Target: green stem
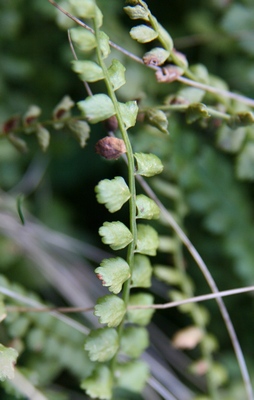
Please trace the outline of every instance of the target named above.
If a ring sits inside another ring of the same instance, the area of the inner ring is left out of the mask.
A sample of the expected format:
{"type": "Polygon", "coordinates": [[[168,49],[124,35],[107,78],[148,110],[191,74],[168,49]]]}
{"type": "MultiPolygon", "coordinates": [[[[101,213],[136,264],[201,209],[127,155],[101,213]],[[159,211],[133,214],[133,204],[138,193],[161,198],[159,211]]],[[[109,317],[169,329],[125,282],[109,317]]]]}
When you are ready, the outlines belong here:
{"type": "MultiPolygon", "coordinates": [[[[121,135],[126,147],[127,152],[128,168],[128,184],[131,195],[129,201],[129,228],[132,234],[133,238],[132,242],[129,244],[127,254],[127,262],[132,272],[134,260],[134,253],[136,245],[137,237],[136,212],[136,196],[135,175],[135,171],[134,158],[131,144],[121,114],[117,98],[113,89],[108,72],[107,67],[103,60],[100,49],[100,40],[99,29],[97,25],[95,19],[95,34],[98,45],[96,50],[99,64],[103,70],[105,83],[106,85],[108,94],[112,101],[116,112],[116,116],[118,121],[118,125],[121,135]]],[[[125,303],[127,309],[130,293],[130,278],[124,283],[122,297],[125,303]]],[[[124,319],[118,327],[119,342],[123,331],[124,319]]],[[[113,373],[117,359],[117,353],[111,361],[111,368],[113,373]]]]}

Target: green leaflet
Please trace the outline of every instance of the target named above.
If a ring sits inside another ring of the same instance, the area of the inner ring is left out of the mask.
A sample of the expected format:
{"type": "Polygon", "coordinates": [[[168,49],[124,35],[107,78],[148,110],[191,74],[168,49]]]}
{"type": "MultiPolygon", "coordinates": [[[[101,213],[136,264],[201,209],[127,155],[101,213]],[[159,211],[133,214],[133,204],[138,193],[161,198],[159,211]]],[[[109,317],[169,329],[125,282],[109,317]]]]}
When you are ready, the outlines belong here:
{"type": "Polygon", "coordinates": [[[105,32],[101,31],[99,33],[99,45],[102,57],[103,59],[107,58],[111,51],[110,45],[109,42],[109,38],[107,34],[105,32]]]}
{"type": "Polygon", "coordinates": [[[146,113],[146,122],[155,127],[160,131],[165,134],[169,134],[168,129],[168,120],[166,115],[163,111],[155,109],[149,109],[146,113]]]}
{"type": "Polygon", "coordinates": [[[99,267],[95,269],[96,274],[98,274],[99,279],[103,280],[103,286],[108,286],[110,291],[116,294],[120,292],[123,284],[126,280],[130,278],[130,270],[129,266],[123,258],[117,257],[115,258],[104,259],[101,263],[99,267]]]}
{"type": "Polygon", "coordinates": [[[152,267],[149,258],[145,256],[140,254],[136,254],[134,257],[134,264],[132,272],[131,283],[131,287],[150,287],[151,285],[152,267]]]}
{"type": "MultiPolygon", "coordinates": [[[[147,308],[149,309],[129,309],[127,313],[128,319],[131,322],[138,325],[145,326],[149,324],[151,320],[154,311],[155,310],[147,308]]],[[[130,297],[129,305],[144,305],[148,306],[153,304],[153,297],[151,294],[145,293],[140,293],[132,295],[130,297]]]]}
{"type": "Polygon", "coordinates": [[[117,351],[119,347],[119,343],[118,334],[116,330],[112,328],[100,328],[102,329],[92,330],[87,337],[85,343],[85,349],[88,353],[91,361],[95,361],[104,362],[109,360],[113,358],[117,351]]]}
{"type": "Polygon", "coordinates": [[[135,153],[134,156],[136,160],[137,164],[136,173],[144,176],[149,177],[153,176],[162,172],[163,168],[162,162],[160,160],[156,155],[152,154],[139,153],[135,153]]]}
{"type": "Polygon", "coordinates": [[[140,393],[143,389],[149,377],[149,370],[148,366],[145,362],[141,361],[131,361],[124,364],[119,364],[117,367],[118,374],[117,377],[117,386],[125,388],[129,390],[130,388],[130,382],[131,384],[131,391],[140,393]]]}
{"type": "Polygon", "coordinates": [[[90,96],[88,97],[84,100],[77,103],[77,104],[81,111],[87,119],[88,121],[92,123],[96,123],[104,120],[110,117],[115,114],[115,111],[113,103],[109,96],[108,96],[104,94],[95,94],[97,95],[90,96]]]}
{"type": "Polygon", "coordinates": [[[105,205],[108,210],[113,213],[121,209],[122,205],[127,202],[130,197],[130,192],[128,187],[125,181],[122,177],[118,176],[111,180],[107,179],[102,180],[95,188],[96,196],[98,202],[105,205]]]}
{"type": "Polygon", "coordinates": [[[241,148],[245,138],[247,134],[248,128],[243,127],[239,127],[235,129],[231,129],[230,127],[226,125],[222,125],[217,131],[217,136],[216,141],[218,146],[223,150],[231,153],[235,153],[239,151],[241,148]]]}
{"type": "Polygon", "coordinates": [[[126,247],[133,239],[132,235],[130,231],[122,222],[118,221],[114,222],[104,222],[102,227],[100,227],[99,232],[99,233],[102,237],[102,241],[104,244],[108,244],[113,250],[118,250],[126,247]]]}
{"type": "Polygon", "coordinates": [[[6,379],[12,379],[14,376],[14,362],[15,364],[18,356],[18,352],[14,349],[10,347],[6,347],[1,344],[0,345],[0,381],[4,381],[6,379]]]}
{"type": "Polygon", "coordinates": [[[73,7],[74,11],[75,14],[81,17],[88,18],[94,18],[96,14],[96,5],[94,1],[95,0],[69,0],[72,7],[73,7]]]}
{"type": "Polygon", "coordinates": [[[126,103],[118,103],[120,110],[121,115],[126,129],[128,129],[133,126],[135,125],[138,112],[138,106],[136,101],[130,101],[126,103]]]}
{"type": "Polygon", "coordinates": [[[74,120],[72,122],[71,120],[68,124],[69,129],[71,130],[78,141],[81,147],[84,148],[88,139],[90,135],[90,127],[86,121],[74,120]]]}
{"type": "Polygon", "coordinates": [[[98,398],[102,400],[109,400],[112,398],[113,380],[112,374],[110,370],[107,366],[103,365],[97,365],[91,376],[90,376],[82,381],[81,386],[91,398],[98,398]]]}
{"type": "Polygon", "coordinates": [[[82,81],[93,82],[95,82],[104,78],[104,74],[102,68],[96,63],[92,61],[86,61],[74,60],[73,62],[72,60],[73,68],[74,72],[78,73],[79,76],[82,81]]]}
{"type": "Polygon", "coordinates": [[[124,10],[129,17],[130,18],[134,20],[138,19],[142,19],[148,21],[149,19],[149,14],[150,14],[149,10],[140,5],[137,5],[133,7],[130,6],[124,7],[124,10]]]}
{"type": "Polygon", "coordinates": [[[138,195],[137,194],[136,200],[137,214],[137,218],[141,218],[150,220],[153,219],[158,219],[160,215],[160,210],[156,203],[153,200],[146,196],[142,194],[138,195]]]}
{"type": "Polygon", "coordinates": [[[148,225],[143,224],[139,224],[137,227],[137,241],[136,250],[134,250],[138,253],[141,253],[146,255],[155,256],[156,254],[157,249],[159,245],[159,240],[157,231],[152,227],[148,225]]]}
{"type": "Polygon", "coordinates": [[[114,91],[115,91],[125,84],[126,82],[125,75],[125,71],[126,69],[120,61],[116,59],[114,59],[113,58],[112,63],[108,70],[109,75],[112,86],[114,91]]]}
{"type": "Polygon", "coordinates": [[[141,355],[144,351],[149,345],[149,337],[147,329],[146,329],[142,327],[133,326],[129,326],[124,329],[120,344],[121,348],[121,352],[132,358],[137,358],[141,356],[141,355]]]}
{"type": "Polygon", "coordinates": [[[69,31],[71,32],[71,37],[72,41],[76,44],[81,51],[88,52],[92,50],[97,47],[97,43],[95,37],[93,33],[81,27],[75,27],[77,28],[73,28],[69,31]]]}
{"type": "Polygon", "coordinates": [[[158,33],[151,28],[146,25],[140,24],[142,25],[137,26],[132,28],[130,32],[130,37],[131,35],[132,39],[136,40],[140,43],[146,43],[151,41],[157,38],[158,37],[158,33]]]}
{"type": "Polygon", "coordinates": [[[126,307],[124,301],[120,298],[115,295],[108,295],[98,299],[97,304],[96,304],[94,313],[99,319],[100,323],[109,325],[107,326],[109,327],[114,327],[118,326],[121,322],[126,312],[126,307]]]}
{"type": "Polygon", "coordinates": [[[178,269],[158,264],[159,265],[154,265],[154,274],[156,278],[170,285],[180,285],[183,280],[183,279],[186,275],[181,273],[178,269]]]}

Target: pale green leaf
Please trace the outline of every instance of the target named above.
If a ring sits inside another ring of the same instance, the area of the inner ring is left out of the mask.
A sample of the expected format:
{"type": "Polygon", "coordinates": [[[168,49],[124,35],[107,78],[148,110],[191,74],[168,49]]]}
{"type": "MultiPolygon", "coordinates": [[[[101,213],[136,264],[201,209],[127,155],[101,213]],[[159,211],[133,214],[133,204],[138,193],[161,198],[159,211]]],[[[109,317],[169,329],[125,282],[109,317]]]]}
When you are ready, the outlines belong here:
{"type": "Polygon", "coordinates": [[[126,310],[125,302],[120,298],[115,295],[108,295],[98,299],[96,306],[95,304],[95,309],[94,313],[99,319],[100,323],[109,325],[107,326],[109,327],[115,327],[119,325],[123,319],[125,314],[126,310]]]}
{"type": "Polygon", "coordinates": [[[90,96],[88,97],[84,100],[77,103],[78,106],[83,114],[87,119],[88,121],[92,123],[96,123],[104,120],[110,117],[115,114],[115,111],[114,106],[111,99],[107,95],[103,94],[95,94],[97,95],[90,96]]]}
{"type": "Polygon", "coordinates": [[[153,219],[158,219],[160,215],[160,210],[156,203],[153,200],[146,196],[142,194],[138,195],[137,194],[136,200],[137,214],[137,218],[141,218],[150,220],[153,219]]]}
{"type": "Polygon", "coordinates": [[[223,150],[231,153],[235,153],[239,151],[247,134],[247,129],[243,127],[238,128],[236,129],[232,129],[226,125],[222,125],[217,131],[217,143],[219,147],[223,150]]]}
{"type": "Polygon", "coordinates": [[[112,86],[114,91],[115,91],[125,84],[126,82],[125,75],[125,71],[126,69],[120,61],[116,59],[114,59],[113,58],[112,63],[108,70],[109,75],[112,86]]]}
{"type": "Polygon", "coordinates": [[[119,347],[119,341],[118,334],[116,330],[112,328],[100,328],[102,329],[92,330],[85,340],[85,349],[88,353],[91,361],[95,361],[104,362],[109,360],[113,358],[117,351],[119,347]]]}
{"type": "Polygon", "coordinates": [[[72,122],[71,120],[68,124],[69,129],[73,132],[79,143],[82,148],[85,147],[88,137],[89,139],[90,131],[90,127],[86,121],[74,120],[72,122]]]}
{"type": "Polygon", "coordinates": [[[236,169],[237,175],[238,178],[244,180],[254,180],[254,143],[250,142],[247,142],[243,148],[237,159],[236,169]]]}
{"type": "Polygon", "coordinates": [[[75,71],[79,76],[81,80],[89,82],[95,82],[104,78],[104,74],[102,68],[96,63],[92,61],[85,61],[76,60],[72,61],[74,73],[75,71]]]}
{"type": "Polygon", "coordinates": [[[132,39],[136,40],[140,43],[146,43],[151,41],[157,38],[158,37],[158,33],[151,28],[143,24],[132,28],[130,32],[130,37],[131,35],[132,39]]]}
{"type": "Polygon", "coordinates": [[[74,13],[80,17],[89,18],[94,18],[96,14],[96,5],[94,0],[69,0],[72,7],[73,7],[74,13]]]}
{"type": "Polygon", "coordinates": [[[168,119],[166,115],[163,111],[155,109],[149,109],[146,113],[146,122],[151,125],[155,127],[163,133],[165,134],[169,134],[168,129],[168,119]]]}
{"type": "Polygon", "coordinates": [[[117,368],[117,386],[124,388],[133,392],[141,393],[144,388],[149,377],[149,368],[146,362],[140,361],[131,361],[126,363],[118,365],[117,368]]]}
{"type": "Polygon", "coordinates": [[[44,127],[42,125],[38,124],[36,128],[36,136],[40,147],[42,151],[46,151],[49,145],[50,141],[50,134],[48,130],[44,127]]]}
{"type": "Polygon", "coordinates": [[[138,106],[136,101],[130,101],[126,103],[118,103],[123,121],[126,129],[127,129],[135,125],[138,112],[138,106]]]}
{"type": "Polygon", "coordinates": [[[200,103],[202,100],[205,94],[205,92],[204,90],[192,87],[185,87],[183,88],[177,92],[177,98],[184,99],[186,103],[200,103]]]}
{"type": "Polygon", "coordinates": [[[134,256],[134,264],[132,272],[131,283],[131,287],[150,287],[151,285],[152,267],[149,258],[143,255],[139,254],[138,254],[134,256]]]}
{"type": "Polygon", "coordinates": [[[96,16],[95,14],[96,24],[99,29],[102,26],[103,22],[103,16],[102,12],[98,6],[96,6],[96,11],[95,9],[96,16]]]}
{"type": "Polygon", "coordinates": [[[159,265],[154,265],[154,274],[156,277],[158,279],[168,284],[173,285],[177,285],[181,283],[183,279],[183,274],[178,270],[172,267],[161,265],[157,264],[159,265]]]}
{"type": "Polygon", "coordinates": [[[136,252],[152,256],[155,256],[159,244],[159,240],[157,231],[152,227],[148,225],[143,224],[139,224],[137,227],[137,237],[136,252]]]}
{"type": "Polygon", "coordinates": [[[124,329],[122,336],[120,345],[121,349],[121,353],[122,352],[126,355],[133,358],[139,358],[144,351],[149,345],[149,337],[147,329],[142,327],[133,326],[129,326],[124,329]]]}
{"type": "Polygon", "coordinates": [[[73,42],[77,45],[79,49],[85,52],[88,52],[96,48],[97,44],[95,37],[93,33],[85,29],[80,27],[76,27],[76,28],[71,29],[71,38],[73,42]]]}
{"type": "MultiPolygon", "coordinates": [[[[128,316],[128,320],[133,323],[143,326],[145,326],[149,324],[153,315],[155,309],[151,309],[147,308],[149,309],[129,309],[127,314],[128,316]]],[[[139,293],[130,296],[129,305],[132,306],[138,306],[142,305],[149,306],[153,304],[153,297],[151,294],[145,293],[139,293]]]]}
{"type": "Polygon", "coordinates": [[[143,60],[146,65],[150,65],[159,66],[165,63],[165,61],[169,58],[170,54],[170,52],[161,47],[157,47],[144,54],[143,59],[143,60]]]}
{"type": "Polygon", "coordinates": [[[107,179],[102,180],[95,188],[96,196],[98,202],[105,205],[108,210],[112,213],[116,212],[116,211],[120,210],[124,203],[126,203],[130,197],[130,192],[125,180],[121,177],[118,176],[111,180],[107,179]]]}
{"type": "Polygon", "coordinates": [[[102,241],[104,244],[108,244],[113,250],[118,250],[126,247],[133,239],[132,235],[130,231],[122,222],[118,221],[114,222],[104,222],[102,227],[100,227],[99,232],[100,236],[102,236],[102,241]]]}
{"type": "Polygon", "coordinates": [[[91,376],[83,380],[81,384],[81,388],[86,391],[87,395],[94,399],[97,398],[103,400],[108,400],[112,399],[113,379],[112,374],[108,367],[104,365],[97,365],[91,376]]]}
{"type": "Polygon", "coordinates": [[[144,176],[149,177],[153,176],[162,172],[163,168],[163,166],[161,161],[156,155],[152,154],[139,153],[135,153],[134,156],[136,160],[137,164],[137,166],[136,173],[144,176]]]}
{"type": "Polygon", "coordinates": [[[134,20],[138,19],[142,19],[146,21],[150,20],[149,19],[149,15],[150,13],[148,9],[138,4],[139,5],[137,5],[133,7],[130,6],[124,7],[124,10],[129,17],[130,18],[134,20]]]}
{"type": "Polygon", "coordinates": [[[161,252],[170,253],[174,253],[177,249],[178,244],[175,238],[173,238],[169,236],[161,236],[160,234],[159,241],[159,249],[161,252]]]}
{"type": "Polygon", "coordinates": [[[123,283],[130,278],[130,270],[129,266],[123,258],[117,257],[115,258],[104,259],[101,263],[99,267],[95,269],[96,275],[97,273],[100,280],[101,278],[103,285],[109,287],[109,291],[113,292],[115,295],[121,291],[123,283]]]}
{"type": "Polygon", "coordinates": [[[0,380],[3,381],[6,379],[13,379],[14,377],[14,365],[16,362],[18,355],[17,351],[14,349],[10,347],[6,347],[1,344],[0,345],[0,380]]]}
{"type": "Polygon", "coordinates": [[[102,57],[103,59],[107,58],[111,51],[110,45],[109,42],[109,38],[107,34],[105,32],[101,31],[99,33],[99,45],[102,57]]]}

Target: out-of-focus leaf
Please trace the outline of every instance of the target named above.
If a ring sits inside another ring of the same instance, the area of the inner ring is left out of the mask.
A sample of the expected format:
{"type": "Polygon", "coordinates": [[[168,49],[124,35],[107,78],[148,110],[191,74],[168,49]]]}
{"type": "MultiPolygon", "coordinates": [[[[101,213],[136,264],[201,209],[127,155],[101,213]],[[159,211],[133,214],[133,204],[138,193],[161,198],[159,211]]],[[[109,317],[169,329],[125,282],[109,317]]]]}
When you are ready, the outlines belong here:
{"type": "Polygon", "coordinates": [[[189,106],[186,112],[186,121],[189,125],[190,124],[202,118],[206,118],[210,117],[210,114],[209,113],[206,105],[202,103],[194,103],[189,106]]]}
{"type": "Polygon", "coordinates": [[[78,60],[74,60],[73,62],[72,60],[73,68],[74,72],[75,72],[79,75],[81,80],[89,82],[95,82],[100,80],[104,78],[104,74],[102,68],[96,63],[92,61],[88,60],[82,61],[78,60]]]}
{"type": "Polygon", "coordinates": [[[242,150],[237,158],[236,170],[238,178],[244,180],[254,180],[254,143],[251,142],[247,142],[244,146],[242,150]]]}
{"type": "Polygon", "coordinates": [[[106,365],[97,365],[91,376],[83,380],[81,384],[81,388],[86,391],[87,395],[93,398],[97,398],[103,400],[108,400],[112,399],[113,380],[112,373],[106,365]]]}
{"type": "MultiPolygon", "coordinates": [[[[138,325],[145,326],[149,324],[153,315],[154,311],[153,309],[129,309],[127,313],[128,317],[128,320],[133,323],[138,325]]],[[[153,297],[151,294],[145,293],[138,293],[130,296],[129,306],[137,306],[144,305],[149,306],[153,304],[153,297]]]]}
{"type": "Polygon", "coordinates": [[[117,351],[119,347],[119,341],[118,334],[116,330],[112,328],[100,328],[102,329],[92,330],[87,337],[85,343],[85,349],[88,353],[91,361],[95,361],[104,362],[109,360],[113,358],[117,351]]]}
{"type": "Polygon", "coordinates": [[[94,313],[98,318],[99,316],[100,323],[109,325],[107,326],[109,327],[114,327],[118,326],[121,322],[126,312],[126,307],[124,301],[120,298],[115,295],[108,295],[98,299],[95,309],[94,313]]]}
{"type": "Polygon", "coordinates": [[[93,33],[83,28],[79,27],[74,27],[76,28],[71,29],[71,37],[73,41],[80,49],[81,50],[87,52],[92,50],[97,47],[97,43],[95,37],[93,33]]]}
{"type": "Polygon", "coordinates": [[[138,358],[149,345],[149,338],[147,329],[146,329],[142,327],[133,326],[129,326],[124,329],[121,340],[121,352],[122,352],[128,356],[134,358],[138,358]]]}
{"type": "Polygon", "coordinates": [[[159,244],[159,240],[157,231],[152,227],[148,225],[143,224],[139,224],[137,228],[137,239],[136,252],[152,256],[155,256],[159,244]]]}
{"type": "Polygon", "coordinates": [[[150,287],[151,285],[152,267],[149,258],[145,256],[140,254],[136,254],[134,257],[134,264],[132,272],[131,285],[133,287],[150,287]]]}
{"type": "Polygon", "coordinates": [[[146,122],[155,127],[163,133],[165,134],[169,134],[168,129],[168,119],[166,115],[163,111],[151,108],[147,111],[146,112],[146,122]]]}
{"type": "Polygon", "coordinates": [[[145,25],[138,25],[140,26],[133,27],[130,32],[130,37],[131,35],[132,39],[136,40],[141,43],[146,43],[152,41],[158,37],[158,33],[151,28],[145,25]]]}
{"type": "Polygon", "coordinates": [[[132,361],[127,363],[118,365],[117,368],[118,373],[117,378],[117,386],[124,387],[122,388],[130,389],[130,381],[131,383],[131,391],[140,393],[143,389],[149,377],[149,370],[148,366],[145,362],[141,361],[132,361]]]}
{"type": "Polygon", "coordinates": [[[149,19],[149,10],[148,10],[141,5],[137,4],[139,5],[137,5],[133,7],[130,6],[124,7],[124,10],[129,17],[130,18],[134,20],[138,19],[142,19],[148,21],[149,19]]]}
{"type": "Polygon", "coordinates": [[[71,121],[68,124],[69,129],[73,132],[79,143],[82,148],[86,147],[86,143],[90,135],[90,128],[89,124],[85,121],[75,120],[71,121]]]}
{"type": "Polygon", "coordinates": [[[49,145],[50,141],[50,134],[48,130],[44,127],[42,125],[38,124],[36,128],[36,134],[39,145],[42,151],[46,151],[49,145]]]}
{"type": "Polygon", "coordinates": [[[0,344],[0,380],[3,381],[6,379],[13,379],[14,375],[14,365],[16,362],[18,355],[17,351],[14,349],[10,347],[8,348],[0,344]]]}

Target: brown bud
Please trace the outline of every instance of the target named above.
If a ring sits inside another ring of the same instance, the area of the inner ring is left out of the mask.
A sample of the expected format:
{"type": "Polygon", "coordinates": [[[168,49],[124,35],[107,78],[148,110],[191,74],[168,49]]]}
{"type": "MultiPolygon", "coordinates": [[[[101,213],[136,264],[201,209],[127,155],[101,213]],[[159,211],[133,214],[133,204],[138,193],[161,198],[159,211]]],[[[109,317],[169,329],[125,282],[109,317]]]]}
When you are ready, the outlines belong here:
{"type": "Polygon", "coordinates": [[[6,121],[5,122],[2,127],[2,130],[4,134],[7,134],[12,131],[18,128],[20,121],[20,117],[18,116],[14,116],[12,117],[6,121]]]}
{"type": "Polygon", "coordinates": [[[118,123],[117,119],[115,115],[112,116],[108,118],[108,119],[104,121],[105,127],[108,132],[115,132],[118,128],[118,123]]]}
{"type": "Polygon", "coordinates": [[[100,154],[101,156],[107,159],[117,159],[124,153],[126,153],[126,147],[124,141],[121,139],[116,138],[107,136],[103,138],[97,142],[95,147],[96,151],[96,153],[100,154]]]}

